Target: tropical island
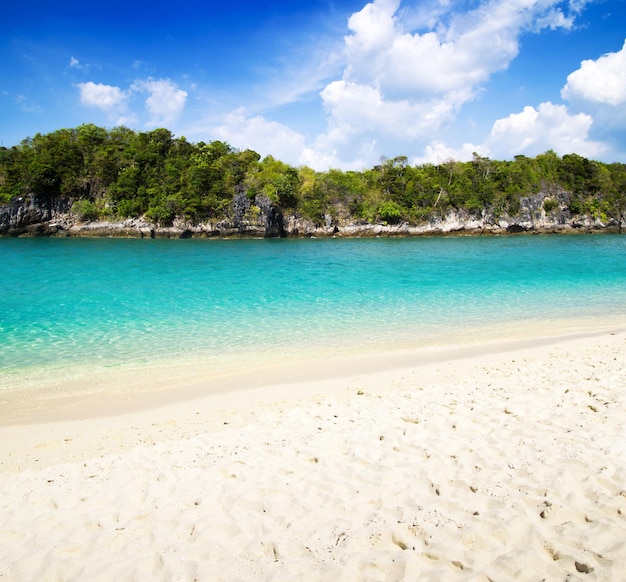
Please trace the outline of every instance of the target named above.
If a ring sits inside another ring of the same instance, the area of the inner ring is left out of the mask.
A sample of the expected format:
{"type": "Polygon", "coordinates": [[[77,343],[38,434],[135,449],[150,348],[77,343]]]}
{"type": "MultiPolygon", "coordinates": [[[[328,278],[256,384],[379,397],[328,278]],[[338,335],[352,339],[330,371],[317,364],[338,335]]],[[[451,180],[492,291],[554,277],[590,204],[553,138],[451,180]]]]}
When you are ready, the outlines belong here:
{"type": "Polygon", "coordinates": [[[449,160],[440,164],[409,165],[406,155],[382,160],[379,165],[365,171],[316,171],[308,167],[294,167],[270,156],[263,158],[255,151],[236,149],[221,141],[191,143],[163,128],[141,133],[122,126],[106,129],[89,123],[76,127],[33,136],[12,147],[0,147],[0,236],[108,236],[181,238],[227,236],[377,236],[443,234],[492,234],[554,232],[622,232],[626,227],[626,164],[595,162],[574,153],[558,156],[552,149],[533,158],[520,155],[509,161],[498,161],[476,155],[468,162],[449,160]]]}

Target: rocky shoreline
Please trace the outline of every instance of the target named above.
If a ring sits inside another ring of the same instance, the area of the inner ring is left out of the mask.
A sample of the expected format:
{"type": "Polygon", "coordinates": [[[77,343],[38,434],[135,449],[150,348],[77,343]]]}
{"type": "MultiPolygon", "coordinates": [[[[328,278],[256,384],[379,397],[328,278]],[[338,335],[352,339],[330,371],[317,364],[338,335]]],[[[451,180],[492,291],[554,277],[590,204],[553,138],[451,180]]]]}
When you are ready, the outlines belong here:
{"type": "Polygon", "coordinates": [[[0,208],[0,237],[106,237],[129,238],[206,238],[355,237],[431,236],[458,235],[487,235],[561,233],[620,233],[626,231],[626,217],[613,218],[572,215],[563,200],[554,210],[546,213],[543,200],[553,197],[540,193],[521,200],[520,212],[514,216],[497,216],[484,210],[478,215],[459,209],[450,210],[444,214],[434,214],[418,224],[401,223],[397,224],[369,223],[352,219],[348,216],[325,216],[322,225],[295,215],[283,214],[281,209],[262,200],[257,201],[256,212],[234,212],[232,218],[223,221],[191,223],[177,218],[168,226],[157,225],[142,218],[135,218],[117,221],[82,221],[71,212],[72,199],[49,199],[35,195],[15,200],[0,208]]]}

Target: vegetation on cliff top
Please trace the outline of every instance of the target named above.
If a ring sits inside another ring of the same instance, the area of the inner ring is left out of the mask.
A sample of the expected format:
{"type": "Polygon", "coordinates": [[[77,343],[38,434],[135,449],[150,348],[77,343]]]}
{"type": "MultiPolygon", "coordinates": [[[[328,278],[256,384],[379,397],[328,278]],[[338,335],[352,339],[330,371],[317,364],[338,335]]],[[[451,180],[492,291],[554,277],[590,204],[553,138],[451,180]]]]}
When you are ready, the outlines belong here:
{"type": "Polygon", "coordinates": [[[237,195],[247,195],[253,212],[259,196],[264,196],[283,210],[322,225],[327,216],[369,222],[397,223],[403,221],[416,224],[434,213],[444,213],[450,209],[464,209],[472,213],[488,210],[496,216],[515,215],[520,206],[520,198],[543,192],[551,195],[543,202],[546,213],[558,209],[562,202],[556,200],[559,193],[568,191],[567,205],[572,215],[584,214],[604,220],[623,217],[626,212],[626,164],[610,164],[589,160],[574,153],[561,157],[551,150],[532,158],[517,155],[513,161],[498,161],[476,155],[470,162],[448,161],[438,165],[411,166],[404,155],[382,160],[380,164],[363,172],[332,170],[317,172],[307,167],[295,168],[269,156],[263,159],[253,150],[240,151],[221,141],[191,143],[163,128],[147,132],[136,132],[124,127],[108,129],[88,124],[26,139],[18,146],[0,148],[0,205],[27,194],[38,194],[52,198],[65,197],[74,200],[72,211],[84,220],[142,217],[161,225],[169,225],[177,217],[194,223],[227,219],[233,214],[233,201],[237,195]]]}

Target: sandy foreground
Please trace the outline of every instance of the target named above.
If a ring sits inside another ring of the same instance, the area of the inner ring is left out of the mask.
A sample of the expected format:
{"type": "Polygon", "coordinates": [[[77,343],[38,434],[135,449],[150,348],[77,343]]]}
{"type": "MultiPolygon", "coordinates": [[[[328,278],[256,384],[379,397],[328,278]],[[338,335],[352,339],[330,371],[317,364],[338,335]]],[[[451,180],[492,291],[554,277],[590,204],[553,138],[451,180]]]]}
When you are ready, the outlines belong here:
{"type": "Polygon", "coordinates": [[[398,367],[239,391],[116,416],[0,427],[0,581],[91,580],[243,580],[383,580],[625,580],[626,562],[626,332],[622,330],[512,346],[503,351],[458,352],[398,367]]]}

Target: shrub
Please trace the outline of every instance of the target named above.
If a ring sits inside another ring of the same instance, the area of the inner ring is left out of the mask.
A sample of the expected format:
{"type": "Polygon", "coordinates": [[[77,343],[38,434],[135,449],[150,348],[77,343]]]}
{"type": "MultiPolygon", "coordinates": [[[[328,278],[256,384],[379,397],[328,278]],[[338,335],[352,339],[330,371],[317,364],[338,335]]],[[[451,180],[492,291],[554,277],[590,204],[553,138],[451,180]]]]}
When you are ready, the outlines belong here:
{"type": "Polygon", "coordinates": [[[89,200],[84,199],[73,202],[71,209],[72,213],[76,215],[81,221],[88,221],[97,220],[100,216],[100,210],[97,205],[93,202],[89,200]]]}
{"type": "Polygon", "coordinates": [[[387,201],[382,203],[378,210],[379,218],[384,222],[392,224],[399,222],[403,216],[402,208],[394,201],[387,201]]]}
{"type": "Polygon", "coordinates": [[[549,198],[548,198],[543,201],[543,207],[546,213],[548,213],[559,208],[559,204],[556,200],[549,198]]]}

